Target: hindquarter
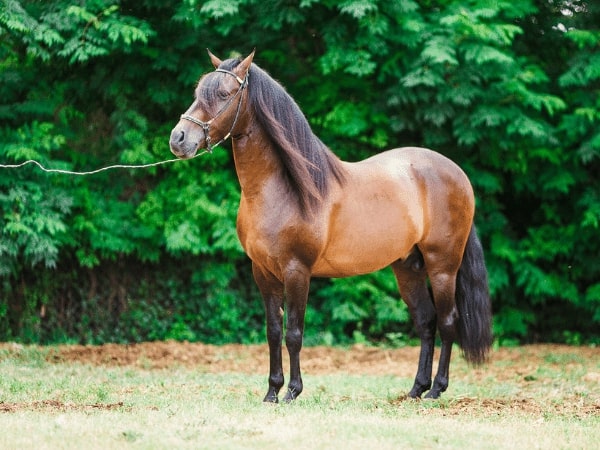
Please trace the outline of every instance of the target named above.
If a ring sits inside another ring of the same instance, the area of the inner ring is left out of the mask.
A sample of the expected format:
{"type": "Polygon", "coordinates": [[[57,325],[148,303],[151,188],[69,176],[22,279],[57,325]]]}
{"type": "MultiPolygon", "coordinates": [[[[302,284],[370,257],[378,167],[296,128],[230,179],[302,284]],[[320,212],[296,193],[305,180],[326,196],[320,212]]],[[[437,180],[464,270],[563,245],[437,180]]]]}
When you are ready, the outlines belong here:
{"type": "Polygon", "coordinates": [[[429,272],[434,271],[449,273],[455,273],[460,265],[465,246],[473,223],[474,211],[474,196],[472,187],[466,175],[458,165],[442,155],[431,151],[417,149],[413,151],[414,169],[413,173],[422,193],[423,217],[423,234],[418,245],[425,259],[429,272]]]}

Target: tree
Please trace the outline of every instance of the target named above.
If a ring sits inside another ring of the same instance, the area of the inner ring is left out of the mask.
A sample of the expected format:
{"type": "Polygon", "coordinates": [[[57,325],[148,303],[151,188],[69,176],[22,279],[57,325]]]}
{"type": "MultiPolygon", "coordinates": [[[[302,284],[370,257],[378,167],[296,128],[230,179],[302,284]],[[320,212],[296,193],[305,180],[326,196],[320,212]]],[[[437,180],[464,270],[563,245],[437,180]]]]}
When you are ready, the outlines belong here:
{"type": "MultiPolygon", "coordinates": [[[[43,2],[3,0],[0,11],[0,163],[35,159],[50,167],[85,170],[115,163],[143,163],[170,158],[167,142],[170,128],[189,102],[196,79],[210,68],[205,47],[224,58],[257,49],[256,61],[283,83],[304,111],[317,135],[344,159],[356,160],[391,147],[422,144],[444,153],[464,167],[473,182],[478,199],[477,225],[485,247],[494,302],[496,334],[502,341],[547,339],[573,342],[598,340],[600,317],[599,251],[600,191],[597,178],[599,149],[600,8],[590,1],[487,1],[279,0],[138,1],[86,0],[76,6],[65,0],[43,2]]],[[[219,150],[209,157],[141,171],[106,172],[90,177],[69,177],[44,173],[31,166],[16,170],[0,169],[0,277],[2,337],[38,340],[75,339],[90,342],[174,338],[214,341],[261,339],[261,307],[234,229],[239,190],[228,151],[219,150]]],[[[308,342],[342,342],[353,339],[394,340],[411,333],[407,311],[398,298],[391,272],[383,272],[354,280],[316,281],[309,307],[308,342]]]]}

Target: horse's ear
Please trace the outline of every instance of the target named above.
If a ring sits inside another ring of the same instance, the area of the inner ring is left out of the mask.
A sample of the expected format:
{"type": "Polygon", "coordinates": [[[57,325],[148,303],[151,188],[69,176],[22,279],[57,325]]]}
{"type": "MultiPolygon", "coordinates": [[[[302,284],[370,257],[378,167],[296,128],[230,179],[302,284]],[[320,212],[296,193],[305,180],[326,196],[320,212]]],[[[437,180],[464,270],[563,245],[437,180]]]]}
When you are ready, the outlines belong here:
{"type": "Polygon", "coordinates": [[[222,61],[217,57],[208,49],[207,50],[208,54],[215,69],[216,69],[221,65],[222,61]]]}
{"type": "Polygon", "coordinates": [[[244,78],[248,72],[249,69],[252,63],[255,53],[255,48],[235,69],[235,71],[240,78],[244,78]]]}

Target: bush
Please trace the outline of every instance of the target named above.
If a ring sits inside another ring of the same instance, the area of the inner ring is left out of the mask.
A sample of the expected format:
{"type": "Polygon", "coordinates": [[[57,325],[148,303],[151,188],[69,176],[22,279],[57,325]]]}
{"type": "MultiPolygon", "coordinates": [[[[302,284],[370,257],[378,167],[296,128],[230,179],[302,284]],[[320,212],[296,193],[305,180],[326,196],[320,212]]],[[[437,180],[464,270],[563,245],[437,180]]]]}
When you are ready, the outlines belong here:
{"type": "MultiPolygon", "coordinates": [[[[87,0],[74,7],[69,1],[8,0],[0,13],[0,162],[10,163],[33,159],[53,168],[85,170],[117,163],[143,163],[170,158],[167,141],[171,127],[189,103],[195,80],[210,67],[204,46],[225,57],[258,47],[257,62],[283,83],[302,108],[317,134],[343,159],[358,160],[392,146],[425,145],[442,152],[464,167],[474,184],[478,202],[477,225],[485,248],[493,297],[496,335],[501,342],[548,340],[597,343],[600,320],[600,238],[600,187],[597,175],[600,158],[600,60],[598,56],[600,7],[587,1],[484,2],[480,0],[431,2],[369,0],[334,3],[322,0],[292,3],[253,0],[169,1],[87,0]]],[[[112,171],[82,178],[45,173],[33,166],[0,170],[0,316],[2,339],[45,342],[66,341],[97,342],[176,338],[212,342],[260,340],[263,335],[261,304],[234,231],[239,189],[230,155],[225,147],[206,158],[140,171],[112,171]]],[[[399,302],[390,272],[350,280],[316,281],[308,311],[307,342],[397,341],[412,338],[406,308],[399,302]]]]}

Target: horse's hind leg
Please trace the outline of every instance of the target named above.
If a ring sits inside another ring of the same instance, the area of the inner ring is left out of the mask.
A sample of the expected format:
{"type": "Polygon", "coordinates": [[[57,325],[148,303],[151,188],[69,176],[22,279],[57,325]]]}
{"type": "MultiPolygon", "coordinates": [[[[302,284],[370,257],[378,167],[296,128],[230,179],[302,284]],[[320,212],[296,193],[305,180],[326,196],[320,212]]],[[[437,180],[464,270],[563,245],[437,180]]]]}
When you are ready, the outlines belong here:
{"type": "Polygon", "coordinates": [[[421,346],[417,373],[415,379],[414,384],[409,394],[411,398],[418,398],[431,387],[434,343],[436,328],[436,313],[426,282],[427,275],[425,270],[422,255],[415,246],[415,251],[406,259],[395,262],[392,267],[397,279],[402,298],[408,306],[416,330],[421,340],[421,346]]]}
{"type": "Polygon", "coordinates": [[[441,347],[438,369],[432,388],[425,398],[438,398],[447,389],[449,381],[449,368],[453,343],[456,339],[456,325],[458,318],[458,312],[455,301],[456,277],[460,260],[453,264],[451,257],[433,257],[429,254],[424,253],[437,316],[437,327],[440,333],[441,347]]]}

